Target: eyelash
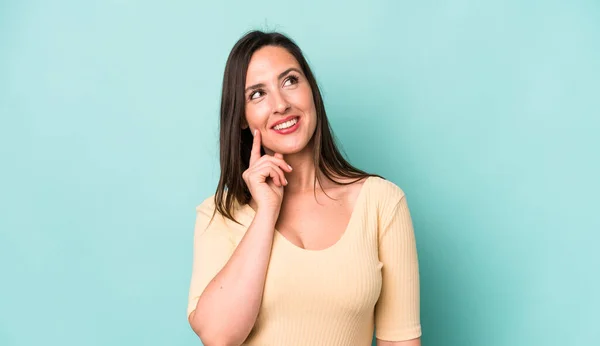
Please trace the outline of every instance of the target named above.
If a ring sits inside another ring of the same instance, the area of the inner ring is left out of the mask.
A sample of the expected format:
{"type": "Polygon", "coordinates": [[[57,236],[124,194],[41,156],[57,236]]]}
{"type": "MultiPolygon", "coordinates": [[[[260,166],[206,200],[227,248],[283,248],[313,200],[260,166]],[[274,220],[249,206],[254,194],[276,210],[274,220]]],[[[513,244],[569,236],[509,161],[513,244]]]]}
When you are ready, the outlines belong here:
{"type": "MultiPolygon", "coordinates": [[[[292,80],[293,84],[297,84],[299,80],[299,77],[293,74],[290,74],[284,83],[285,83],[292,80]]],[[[255,100],[251,97],[258,92],[263,93],[263,90],[261,89],[256,89],[250,93],[248,98],[249,100],[250,101],[255,100]]]]}
{"type": "Polygon", "coordinates": [[[294,83],[294,84],[298,83],[299,79],[299,77],[293,74],[290,74],[288,80],[287,78],[286,82],[289,81],[293,81],[294,83]]]}

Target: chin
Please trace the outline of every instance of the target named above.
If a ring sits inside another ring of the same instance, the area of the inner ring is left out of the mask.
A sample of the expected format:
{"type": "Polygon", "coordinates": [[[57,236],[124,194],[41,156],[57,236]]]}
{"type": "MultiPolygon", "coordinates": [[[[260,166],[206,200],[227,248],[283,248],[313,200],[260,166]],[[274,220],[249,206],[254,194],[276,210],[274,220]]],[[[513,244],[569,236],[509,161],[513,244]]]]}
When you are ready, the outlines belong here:
{"type": "Polygon", "coordinates": [[[296,154],[305,150],[307,147],[306,143],[297,143],[299,144],[285,145],[281,145],[273,146],[273,149],[268,148],[275,153],[280,153],[283,155],[287,155],[296,154]]]}

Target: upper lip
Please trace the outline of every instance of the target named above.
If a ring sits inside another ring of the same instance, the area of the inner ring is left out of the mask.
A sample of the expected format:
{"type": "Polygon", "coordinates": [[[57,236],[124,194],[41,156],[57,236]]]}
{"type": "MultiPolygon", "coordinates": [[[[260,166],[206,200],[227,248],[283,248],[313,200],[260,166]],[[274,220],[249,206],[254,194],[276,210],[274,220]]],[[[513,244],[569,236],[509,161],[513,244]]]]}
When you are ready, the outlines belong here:
{"type": "Polygon", "coordinates": [[[271,128],[273,128],[278,125],[299,117],[298,115],[291,115],[293,116],[289,116],[278,121],[272,125],[271,124],[271,128]]]}

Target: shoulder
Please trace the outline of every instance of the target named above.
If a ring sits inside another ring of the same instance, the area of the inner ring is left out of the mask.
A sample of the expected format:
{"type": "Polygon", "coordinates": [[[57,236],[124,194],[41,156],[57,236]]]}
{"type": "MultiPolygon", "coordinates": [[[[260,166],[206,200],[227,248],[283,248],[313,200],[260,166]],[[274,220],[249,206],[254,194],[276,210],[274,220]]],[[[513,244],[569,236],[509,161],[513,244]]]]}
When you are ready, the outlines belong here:
{"type": "Polygon", "coordinates": [[[405,197],[405,193],[398,185],[391,181],[379,177],[373,176],[368,179],[369,188],[367,209],[368,207],[371,212],[376,214],[380,225],[383,226],[387,225],[393,218],[400,203],[405,197]]]}
{"type": "MultiPolygon", "coordinates": [[[[225,217],[217,210],[216,205],[217,201],[215,199],[216,193],[204,199],[199,205],[196,206],[196,212],[203,215],[207,215],[211,217],[216,216],[225,217]]],[[[239,204],[235,199],[233,203],[233,208],[231,211],[234,217],[236,217],[244,212],[244,205],[239,204]]],[[[226,191],[223,198],[227,197],[226,196],[227,192],[226,191]]]]}
{"type": "Polygon", "coordinates": [[[398,203],[405,197],[405,193],[398,185],[391,181],[380,177],[375,176],[371,176],[368,180],[369,186],[369,193],[370,197],[375,199],[379,208],[392,207],[392,208],[398,203]]]}
{"type": "Polygon", "coordinates": [[[405,192],[398,185],[391,181],[378,177],[371,177],[369,180],[370,187],[369,195],[370,199],[368,206],[374,214],[376,213],[380,232],[385,229],[386,229],[391,222],[400,215],[399,212],[399,208],[406,202],[405,197],[405,192]]]}
{"type": "Polygon", "coordinates": [[[214,194],[209,197],[203,200],[200,204],[196,206],[196,212],[199,213],[206,214],[212,216],[216,206],[215,203],[215,196],[214,194]]]}
{"type": "Polygon", "coordinates": [[[235,202],[234,205],[233,215],[237,222],[227,218],[216,209],[215,194],[213,194],[205,199],[199,204],[196,207],[196,231],[212,233],[231,236],[233,234],[243,233],[249,224],[246,215],[242,212],[243,208],[235,202]]]}
{"type": "Polygon", "coordinates": [[[209,229],[211,224],[214,223],[215,209],[214,195],[213,195],[203,200],[203,201],[195,207],[196,212],[195,233],[198,234],[203,234],[209,229]]]}

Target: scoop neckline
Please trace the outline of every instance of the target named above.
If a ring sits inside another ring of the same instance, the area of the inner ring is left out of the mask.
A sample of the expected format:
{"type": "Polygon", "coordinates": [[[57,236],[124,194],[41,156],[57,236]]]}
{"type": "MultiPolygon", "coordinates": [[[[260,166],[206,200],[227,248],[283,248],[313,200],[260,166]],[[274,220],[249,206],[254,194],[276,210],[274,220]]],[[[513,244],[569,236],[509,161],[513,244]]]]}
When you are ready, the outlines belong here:
{"type": "MultiPolygon", "coordinates": [[[[331,245],[323,249],[310,249],[302,248],[293,243],[282,234],[275,227],[274,232],[274,237],[281,239],[282,243],[286,244],[287,247],[291,247],[296,251],[304,253],[322,253],[332,251],[341,245],[349,235],[351,228],[359,208],[365,197],[367,184],[374,176],[368,176],[363,183],[361,187],[358,195],[354,203],[350,217],[344,231],[338,240],[331,245]]],[[[249,204],[245,204],[243,208],[253,219],[256,213],[256,212],[249,204]]]]}

